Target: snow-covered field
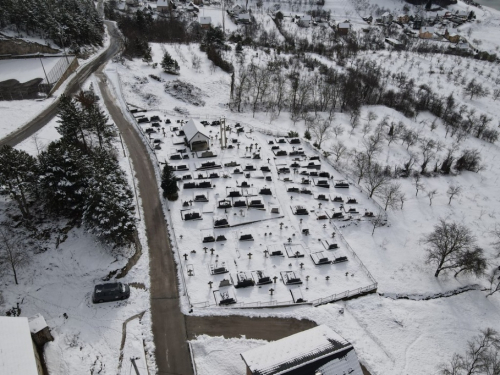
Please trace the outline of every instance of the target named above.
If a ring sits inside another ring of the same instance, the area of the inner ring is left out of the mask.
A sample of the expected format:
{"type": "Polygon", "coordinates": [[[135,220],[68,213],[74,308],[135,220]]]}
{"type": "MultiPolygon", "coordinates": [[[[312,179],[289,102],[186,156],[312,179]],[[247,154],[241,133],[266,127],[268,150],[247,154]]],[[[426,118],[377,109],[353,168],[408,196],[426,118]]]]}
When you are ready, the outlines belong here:
{"type": "MultiPolygon", "coordinates": [[[[431,205],[424,191],[416,196],[412,180],[399,179],[407,199],[402,210],[388,212],[388,226],[377,229],[372,237],[369,225],[352,221],[339,230],[378,282],[378,291],[393,298],[396,294],[415,294],[417,299],[475,284],[488,287],[487,281],[470,276],[443,275],[435,279],[433,266],[425,264],[425,249],[419,240],[432,230],[439,218],[448,218],[462,222],[474,231],[490,259],[495,263],[491,231],[495,225],[500,203],[495,192],[499,174],[497,163],[499,146],[469,137],[460,144],[459,149],[476,148],[480,150],[487,169],[479,173],[465,172],[457,176],[424,178],[422,182],[428,191],[436,188],[438,192],[431,205]],[[463,186],[462,194],[449,205],[446,191],[451,184],[463,186]]],[[[311,319],[328,325],[352,342],[361,360],[372,374],[436,374],[438,364],[450,358],[454,352],[463,352],[468,340],[484,327],[496,327],[500,304],[498,294],[486,299],[484,291],[474,290],[450,297],[428,300],[398,300],[376,295],[314,308],[307,306],[268,310],[240,311],[216,308],[195,309],[194,314],[205,315],[231,314],[291,316],[311,319]],[[341,307],[346,307],[343,315],[338,312],[341,307]]],[[[266,113],[230,113],[225,105],[229,100],[229,76],[217,69],[213,70],[203,53],[193,46],[167,46],[167,50],[181,65],[180,77],[167,76],[137,60],[120,65],[111,64],[120,77],[121,85],[118,89],[129,103],[155,111],[143,115],[163,114],[160,119],[170,118],[175,126],[176,119],[194,117],[211,121],[224,115],[231,126],[238,121],[245,127],[279,132],[296,131],[301,135],[306,131],[303,122],[293,124],[286,112],[276,119],[270,119],[266,113]],[[145,77],[149,74],[155,74],[166,80],[178,79],[191,83],[206,93],[204,107],[198,107],[173,98],[162,90],[164,84],[145,77]],[[173,115],[173,107],[184,107],[191,115],[181,117],[173,115]],[[198,55],[203,61],[198,69],[191,68],[192,55],[198,55]]],[[[192,203],[194,208],[203,207],[203,220],[178,224],[179,219],[173,219],[177,236],[184,234],[179,247],[190,242],[180,259],[182,265],[193,264],[195,276],[186,278],[191,297],[191,284],[206,275],[193,294],[205,299],[214,298],[208,285],[210,253],[204,254],[200,230],[210,228],[215,194],[222,196],[226,186],[233,186],[238,178],[234,178],[215,182],[216,188],[209,191],[209,204],[192,203]],[[183,228],[196,228],[196,234],[183,228]],[[189,256],[186,262],[182,256],[185,252],[189,256]]],[[[445,137],[445,130],[438,119],[435,131],[430,126],[435,117],[428,113],[422,113],[415,119],[410,119],[389,108],[377,106],[362,108],[360,127],[350,134],[349,115],[335,113],[334,124],[344,126],[345,132],[326,141],[322,148],[326,150],[340,140],[350,149],[361,149],[363,139],[373,133],[375,125],[386,116],[396,123],[401,121],[425,137],[431,137],[448,146],[455,140],[445,137]],[[370,110],[379,116],[365,136],[361,130],[370,110]]],[[[453,92],[458,100],[497,119],[494,102],[490,97],[471,101],[461,96],[461,90],[446,82],[446,74],[434,74],[428,80],[425,73],[431,63],[435,67],[445,62],[444,70],[453,67],[453,57],[425,57],[411,54],[407,63],[395,53],[390,59],[384,51],[377,59],[393,72],[404,71],[411,78],[421,79],[443,95],[453,92]],[[422,63],[411,66],[411,58],[422,63]]],[[[263,247],[271,241],[262,234],[271,231],[274,237],[279,231],[279,226],[272,222],[251,233],[256,239],[252,244],[252,259],[247,258],[248,248],[240,252],[240,258],[231,257],[228,264],[235,269],[255,269],[252,264],[264,265],[265,258],[253,249],[263,247]]],[[[384,164],[402,165],[409,155],[405,145],[395,142],[388,146],[386,142],[376,160],[384,164]]],[[[200,374],[210,374],[211,353],[211,339],[203,338],[196,342],[195,359],[200,374]]],[[[494,87],[484,76],[492,69],[495,74],[497,68],[489,63],[464,59],[460,65],[470,78],[475,77],[494,87]]],[[[272,179],[279,206],[289,210],[289,193],[282,191],[286,183],[272,179]]],[[[226,150],[223,155],[217,148],[218,157],[205,161],[233,159],[244,153],[244,138],[240,134],[240,149],[226,150]]],[[[241,366],[239,355],[243,349],[227,341],[229,366],[241,366]]],[[[263,152],[270,152],[267,143],[268,137],[255,132],[246,136],[255,137],[263,152]]],[[[160,161],[175,151],[167,139],[157,154],[160,161]]],[[[337,166],[342,172],[332,172],[336,179],[347,178],[348,162],[341,159],[337,166]]],[[[180,206],[187,194],[182,189],[180,200],[171,206],[171,216],[180,215],[180,206]]],[[[229,239],[234,245],[229,252],[216,242],[214,254],[234,254],[237,241],[229,239]]],[[[296,237],[301,235],[297,217],[288,213],[288,227],[298,229],[296,237]]],[[[362,209],[371,207],[365,193],[357,193],[362,209]]],[[[312,227],[311,240],[324,235],[320,224],[312,227]]],[[[160,46],[152,44],[154,61],[160,61],[162,54],[160,46]]],[[[267,59],[253,55],[252,60],[257,63],[267,59]]],[[[250,178],[249,182],[261,186],[261,180],[250,178]]],[[[190,157],[184,164],[197,163],[190,157]]],[[[210,127],[214,136],[219,127],[210,127]]],[[[303,203],[316,201],[308,197],[303,203]]],[[[253,298],[253,291],[249,294],[243,298],[253,298]]],[[[260,164],[268,164],[264,156],[260,164]]],[[[191,200],[193,190],[187,190],[191,200]]]]}
{"type": "Polygon", "coordinates": [[[49,75],[51,71],[62,59],[66,58],[63,56],[58,56],[56,57],[52,57],[21,59],[0,60],[0,82],[7,80],[14,79],[22,83],[35,79],[40,78],[46,83],[46,79],[44,71],[49,75]]]}
{"type": "MultiPolygon", "coordinates": [[[[79,60],[79,66],[53,94],[50,98],[38,101],[36,100],[0,101],[0,117],[2,120],[0,123],[0,139],[3,138],[23,126],[34,118],[42,111],[52,104],[64,91],[70,80],[82,69],[91,62],[95,60],[99,55],[109,47],[110,41],[109,35],[106,30],[102,47],[97,49],[85,60],[79,60]]],[[[21,82],[25,82],[30,79],[24,77],[23,72],[20,72],[19,78],[16,78],[21,82]]],[[[5,74],[1,69],[0,74],[5,74]]],[[[39,59],[32,59],[35,60],[39,62],[39,59]]]]}
{"type": "MultiPolygon", "coordinates": [[[[81,228],[71,228],[67,234],[67,239],[58,246],[50,245],[45,251],[34,255],[29,265],[18,272],[19,284],[14,286],[9,274],[2,277],[2,292],[5,302],[1,307],[2,311],[9,309],[19,303],[24,317],[40,313],[45,317],[55,339],[45,346],[45,357],[50,374],[86,374],[90,371],[103,374],[129,374],[131,358],[137,358],[137,364],[140,369],[155,368],[150,316],[149,285],[149,257],[143,221],[138,221],[138,232],[142,247],[142,254],[137,263],[120,282],[131,284],[131,295],[128,300],[94,305],[91,300],[94,285],[99,284],[111,271],[122,269],[136,250],[133,246],[120,253],[104,245],[81,228]]],[[[50,142],[59,138],[56,117],[42,129],[16,147],[34,155],[44,150],[50,142]]],[[[118,152],[119,162],[126,174],[130,184],[134,183],[134,173],[127,158],[118,152]]],[[[92,78],[83,86],[87,88],[91,81],[98,91],[96,80],[92,78]]],[[[115,146],[121,149],[120,141],[116,140],[115,146]]],[[[0,204],[6,205],[3,197],[0,204]]]]}

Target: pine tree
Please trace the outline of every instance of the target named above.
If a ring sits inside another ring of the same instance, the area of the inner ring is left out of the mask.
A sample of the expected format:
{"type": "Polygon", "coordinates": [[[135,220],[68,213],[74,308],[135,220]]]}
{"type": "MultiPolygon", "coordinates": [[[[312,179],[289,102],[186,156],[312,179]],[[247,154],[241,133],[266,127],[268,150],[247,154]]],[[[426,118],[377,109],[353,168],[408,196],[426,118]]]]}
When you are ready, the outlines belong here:
{"type": "Polygon", "coordinates": [[[143,56],[143,61],[147,63],[148,65],[153,61],[152,59],[151,48],[149,45],[145,50],[143,56]]]}
{"type": "Polygon", "coordinates": [[[174,201],[178,199],[178,193],[179,187],[178,189],[176,178],[172,168],[167,162],[163,169],[161,181],[161,187],[163,190],[163,196],[168,199],[174,201]]]}
{"type": "Polygon", "coordinates": [[[63,141],[72,144],[78,144],[80,143],[84,150],[88,150],[87,142],[84,129],[85,120],[81,109],[77,105],[75,100],[68,96],[63,94],[59,101],[59,120],[57,121],[60,125],[56,129],[61,136],[63,141]]]}
{"type": "Polygon", "coordinates": [[[38,168],[38,164],[36,159],[24,151],[17,150],[5,144],[0,150],[0,185],[4,185],[11,196],[17,204],[24,218],[31,218],[28,199],[32,195],[37,194],[38,168]]]}
{"type": "Polygon", "coordinates": [[[176,60],[173,59],[167,51],[166,50],[161,63],[161,66],[165,73],[171,74],[178,75],[180,69],[178,64],[176,60]]]}
{"type": "Polygon", "coordinates": [[[99,150],[94,154],[93,176],[89,179],[86,191],[86,201],[84,205],[83,217],[83,221],[87,229],[105,242],[112,243],[119,246],[127,244],[133,240],[133,234],[135,230],[133,195],[129,188],[123,172],[119,167],[117,160],[108,152],[99,150]]]}
{"type": "Polygon", "coordinates": [[[83,205],[85,201],[85,193],[89,176],[89,161],[87,156],[83,154],[79,148],[60,141],[56,141],[49,144],[47,150],[41,153],[39,157],[40,165],[40,187],[44,204],[47,210],[57,215],[63,215],[71,218],[80,219],[83,211],[83,205]]]}

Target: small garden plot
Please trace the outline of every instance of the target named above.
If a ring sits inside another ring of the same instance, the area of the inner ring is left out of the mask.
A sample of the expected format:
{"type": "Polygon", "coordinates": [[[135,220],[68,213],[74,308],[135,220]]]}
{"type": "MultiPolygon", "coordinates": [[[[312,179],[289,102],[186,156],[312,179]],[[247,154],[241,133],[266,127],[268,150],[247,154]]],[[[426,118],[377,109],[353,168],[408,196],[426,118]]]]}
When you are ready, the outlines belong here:
{"type": "MultiPolygon", "coordinates": [[[[208,160],[197,154],[174,152],[181,155],[189,154],[189,159],[169,160],[169,164],[175,168],[180,189],[178,201],[168,202],[172,218],[174,232],[177,240],[181,262],[179,269],[183,273],[191,304],[195,306],[250,306],[254,304],[293,304],[300,300],[311,302],[336,294],[354,290],[374,284],[357,261],[348,262],[343,250],[331,247],[329,242],[320,239],[329,237],[336,230],[330,220],[337,211],[344,220],[348,215],[339,207],[333,208],[332,197],[318,181],[323,180],[332,185],[331,176],[339,174],[329,165],[323,165],[312,155],[298,158],[287,155],[294,148],[287,139],[279,146],[288,153],[276,159],[270,146],[260,150],[263,161],[245,158],[255,150],[255,145],[281,141],[259,133],[248,133],[238,138],[239,148],[221,150],[219,142],[214,142],[210,149],[216,156],[208,160]],[[305,285],[300,289],[301,295],[292,294],[291,290],[301,283],[305,285]],[[318,267],[326,257],[331,266],[318,267]],[[199,211],[199,218],[185,216],[199,211]],[[284,177],[297,184],[291,187],[284,177]],[[300,166],[294,172],[292,164],[300,166]],[[279,194],[288,190],[292,194],[279,194]],[[223,178],[230,181],[220,181],[216,178],[223,178]],[[263,171],[270,180],[265,180],[263,171]],[[211,170],[215,165],[219,171],[211,170]],[[317,219],[323,220],[319,226],[317,219]]],[[[169,149],[178,151],[179,147],[169,145],[156,153],[159,160],[168,160],[169,149]]],[[[352,196],[365,205],[366,198],[356,188],[352,196]]],[[[376,207],[367,202],[365,206],[374,212],[376,207]]],[[[212,136],[218,135],[218,129],[214,127],[212,136]]],[[[160,139],[161,134],[151,135],[160,139]]]]}
{"type": "Polygon", "coordinates": [[[193,220],[201,220],[203,219],[202,215],[200,211],[195,209],[191,209],[189,210],[185,210],[181,212],[182,219],[186,221],[193,220]]]}
{"type": "Polygon", "coordinates": [[[294,288],[290,288],[290,292],[294,303],[303,303],[307,302],[302,293],[302,291],[300,287],[296,287],[294,288]]]}
{"type": "Polygon", "coordinates": [[[314,264],[318,266],[321,265],[328,265],[332,263],[332,260],[327,253],[321,252],[318,252],[310,254],[311,259],[313,260],[314,264]]]}

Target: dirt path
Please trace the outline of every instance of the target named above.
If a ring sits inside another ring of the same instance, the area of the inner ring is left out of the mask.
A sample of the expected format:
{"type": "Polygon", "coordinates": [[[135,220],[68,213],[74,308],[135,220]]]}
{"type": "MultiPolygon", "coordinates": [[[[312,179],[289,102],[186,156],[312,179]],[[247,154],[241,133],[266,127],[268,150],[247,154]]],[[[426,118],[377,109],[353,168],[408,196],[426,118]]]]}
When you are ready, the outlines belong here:
{"type": "Polygon", "coordinates": [[[223,336],[226,338],[238,338],[242,335],[252,339],[277,340],[285,337],[317,326],[315,322],[308,320],[299,320],[290,318],[286,319],[269,317],[261,318],[254,318],[239,316],[230,316],[226,317],[222,316],[201,317],[195,316],[186,316],[186,326],[189,340],[192,340],[198,335],[204,334],[212,336],[223,336]]]}
{"type": "Polygon", "coordinates": [[[138,186],[144,211],[150,258],[151,296],[152,329],[156,348],[156,360],[160,374],[176,374],[189,375],[193,374],[187,340],[184,317],[180,310],[177,283],[177,271],[169,241],[165,219],[163,214],[157,182],[152,163],[148,153],[139,135],[134,129],[134,125],[129,123],[110,93],[103,73],[96,73],[100,79],[99,86],[103,99],[112,119],[119,129],[128,148],[138,182],[138,186]]]}

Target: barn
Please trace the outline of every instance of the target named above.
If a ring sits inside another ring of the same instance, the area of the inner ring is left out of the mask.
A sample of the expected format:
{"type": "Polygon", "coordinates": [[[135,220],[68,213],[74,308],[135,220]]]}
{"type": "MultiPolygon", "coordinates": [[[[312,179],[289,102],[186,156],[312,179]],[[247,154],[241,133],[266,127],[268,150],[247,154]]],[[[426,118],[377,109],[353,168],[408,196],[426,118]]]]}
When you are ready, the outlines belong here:
{"type": "Polygon", "coordinates": [[[209,149],[210,143],[210,138],[205,128],[202,124],[197,121],[191,119],[185,123],[183,128],[185,136],[186,141],[192,152],[193,151],[200,151],[209,149]]]}

